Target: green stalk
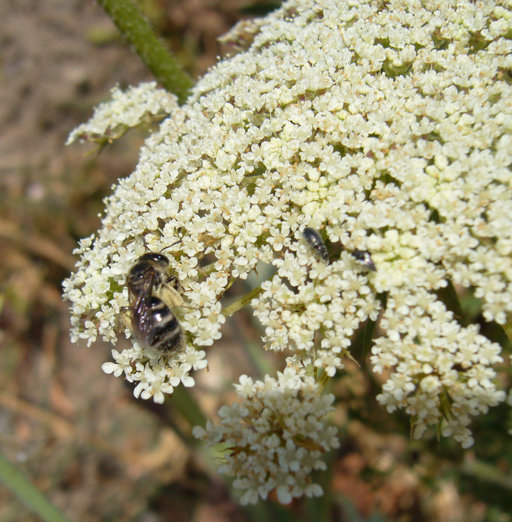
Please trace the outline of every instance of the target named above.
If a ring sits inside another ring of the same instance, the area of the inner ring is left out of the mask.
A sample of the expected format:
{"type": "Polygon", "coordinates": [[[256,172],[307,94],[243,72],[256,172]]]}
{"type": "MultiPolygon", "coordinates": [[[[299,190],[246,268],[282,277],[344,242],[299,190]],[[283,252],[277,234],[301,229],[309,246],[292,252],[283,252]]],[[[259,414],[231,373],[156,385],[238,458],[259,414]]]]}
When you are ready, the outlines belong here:
{"type": "Polygon", "coordinates": [[[512,342],[512,314],[507,314],[507,321],[505,325],[503,325],[503,328],[507,337],[510,342],[512,342]]]}
{"type": "Polygon", "coordinates": [[[258,286],[228,306],[222,309],[222,313],[225,317],[229,317],[247,305],[256,297],[263,292],[262,287],[258,286]]]}
{"type": "Polygon", "coordinates": [[[206,423],[206,417],[196,400],[184,386],[179,386],[174,389],[171,400],[172,407],[179,411],[179,412],[185,419],[191,428],[197,425],[204,426],[206,423]]]}
{"type": "Polygon", "coordinates": [[[155,33],[136,5],[132,0],[97,0],[111,18],[123,36],[134,48],[136,52],[161,84],[168,90],[176,95],[181,103],[185,101],[192,84],[191,80],[171,55],[163,42],[155,33]]]}
{"type": "Polygon", "coordinates": [[[496,467],[479,460],[471,460],[467,459],[462,463],[461,472],[485,483],[494,485],[506,489],[504,490],[512,491],[512,477],[504,473],[496,467]]]}
{"type": "Polygon", "coordinates": [[[459,297],[451,281],[449,279],[447,282],[447,286],[442,288],[438,289],[437,293],[438,295],[446,306],[448,310],[452,311],[454,314],[456,319],[460,321],[463,325],[467,322],[460,305],[459,297]]]}
{"type": "Polygon", "coordinates": [[[40,517],[43,521],[58,522],[69,522],[69,519],[64,516],[20,471],[0,454],[0,479],[11,492],[18,497],[19,500],[40,517]]]}

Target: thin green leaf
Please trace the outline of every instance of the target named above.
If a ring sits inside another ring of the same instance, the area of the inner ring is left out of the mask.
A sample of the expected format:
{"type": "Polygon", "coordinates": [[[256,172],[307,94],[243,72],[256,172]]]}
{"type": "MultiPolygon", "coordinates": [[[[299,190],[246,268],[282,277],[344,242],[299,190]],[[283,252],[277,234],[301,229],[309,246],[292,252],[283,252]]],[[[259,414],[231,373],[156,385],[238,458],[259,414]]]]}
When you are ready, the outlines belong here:
{"type": "Polygon", "coordinates": [[[22,473],[0,453],[0,480],[22,503],[39,516],[42,520],[54,522],[69,522],[69,519],[64,516],[22,473]]]}

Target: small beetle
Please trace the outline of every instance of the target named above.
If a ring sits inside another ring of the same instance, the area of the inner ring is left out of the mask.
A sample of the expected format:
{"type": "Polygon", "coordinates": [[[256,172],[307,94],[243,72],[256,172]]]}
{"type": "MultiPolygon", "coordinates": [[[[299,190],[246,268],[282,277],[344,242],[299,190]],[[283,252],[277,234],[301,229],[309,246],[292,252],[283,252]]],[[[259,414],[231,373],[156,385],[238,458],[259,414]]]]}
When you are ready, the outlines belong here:
{"type": "Polygon", "coordinates": [[[376,267],[371,257],[371,255],[368,251],[355,249],[352,253],[353,257],[358,260],[361,265],[372,271],[376,271],[376,267]]]}
{"type": "Polygon", "coordinates": [[[320,256],[324,261],[329,262],[329,255],[327,247],[320,234],[317,230],[309,227],[305,227],[302,232],[304,238],[307,242],[320,256]]]}

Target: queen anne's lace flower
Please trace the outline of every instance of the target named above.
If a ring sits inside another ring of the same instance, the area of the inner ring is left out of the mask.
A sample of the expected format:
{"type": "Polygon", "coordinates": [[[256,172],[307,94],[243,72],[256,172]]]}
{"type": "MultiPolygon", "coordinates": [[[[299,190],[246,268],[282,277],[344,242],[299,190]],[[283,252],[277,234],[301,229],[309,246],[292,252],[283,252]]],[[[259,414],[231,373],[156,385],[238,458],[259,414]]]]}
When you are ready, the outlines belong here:
{"type": "Polygon", "coordinates": [[[131,88],[124,92],[117,87],[111,89],[111,101],[100,104],[95,110],[93,117],[86,123],[79,126],[69,135],[66,145],[78,140],[83,141],[101,142],[115,140],[121,136],[128,130],[141,124],[161,119],[169,114],[177,105],[177,98],[172,94],[156,86],[156,82],[147,82],[131,88]]]}
{"type": "Polygon", "coordinates": [[[279,501],[284,504],[290,503],[294,497],[307,496],[321,496],[322,487],[312,482],[310,474],[313,470],[322,470],[327,467],[320,457],[326,452],[339,446],[336,429],[325,425],[324,417],[332,410],[333,395],[322,395],[320,389],[313,378],[305,376],[303,372],[288,368],[282,373],[278,372],[276,379],[266,376],[264,381],[254,381],[246,376],[241,376],[240,384],[236,385],[237,394],[243,399],[243,403],[219,409],[220,424],[216,426],[209,421],[205,429],[198,427],[194,428],[194,435],[213,444],[224,443],[227,447],[224,464],[218,470],[235,478],[234,487],[243,491],[241,498],[242,504],[255,504],[260,496],[264,500],[272,490],[276,490],[279,501]]]}
{"type": "Polygon", "coordinates": [[[311,363],[331,376],[342,368],[354,334],[368,318],[375,320],[382,312],[381,335],[374,344],[372,359],[375,370],[388,376],[379,399],[390,411],[401,407],[413,416],[416,437],[435,424],[466,446],[472,443],[469,420],[504,399],[492,367],[501,361],[499,347],[478,333],[477,326],[462,326],[438,297],[448,283],[472,289],[481,301],[484,319],[506,325],[512,314],[512,11],[505,1],[368,1],[292,0],[242,35],[242,52],[216,65],[198,82],[185,106],[176,108],[147,141],[134,174],[120,182],[109,199],[100,232],[80,244],[78,269],[65,283],[66,297],[72,301],[73,338],[93,341],[98,333],[115,342],[121,308],[128,304],[125,274],[146,248],[165,251],[182,286],[187,307],[177,311],[186,336],[186,349],[174,354],[153,353],[142,345],[114,354],[115,363],[107,363],[105,370],[137,383],[136,393],[159,401],[180,382],[190,386],[189,370],[205,366],[203,348],[218,340],[223,319],[220,300],[235,278],[245,279],[260,262],[274,265],[275,273],[252,304],[265,330],[264,344],[269,350],[292,352],[295,366],[311,363]],[[332,252],[330,264],[318,258],[301,236],[305,225],[320,231],[332,252]],[[377,271],[368,271],[350,254],[356,249],[370,252],[377,271]]]}

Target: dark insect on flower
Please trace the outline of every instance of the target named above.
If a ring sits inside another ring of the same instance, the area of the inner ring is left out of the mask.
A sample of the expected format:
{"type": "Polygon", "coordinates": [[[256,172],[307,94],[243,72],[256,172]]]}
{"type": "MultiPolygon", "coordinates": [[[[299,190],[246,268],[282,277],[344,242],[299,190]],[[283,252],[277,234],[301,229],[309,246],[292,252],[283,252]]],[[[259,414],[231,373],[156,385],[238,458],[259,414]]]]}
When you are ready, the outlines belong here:
{"type": "Polygon", "coordinates": [[[307,242],[320,256],[324,261],[329,262],[329,254],[326,245],[321,236],[319,232],[314,229],[309,227],[305,227],[302,233],[304,238],[307,242]]]}
{"type": "Polygon", "coordinates": [[[181,345],[183,337],[183,331],[179,322],[169,306],[161,299],[155,296],[149,295],[143,295],[137,298],[133,306],[132,317],[133,332],[136,338],[146,345],[162,351],[169,351],[179,347],[181,345]]]}
{"type": "Polygon", "coordinates": [[[357,249],[352,252],[353,257],[358,260],[361,265],[372,271],[376,271],[376,267],[373,261],[369,252],[364,250],[357,250],[357,249]]]}
{"type": "Polygon", "coordinates": [[[158,290],[163,284],[177,285],[176,278],[168,274],[169,260],[164,254],[149,252],[140,256],[135,264],[130,270],[126,279],[126,283],[131,294],[136,298],[143,296],[150,296],[154,290],[158,290]]]}
{"type": "Polygon", "coordinates": [[[183,338],[183,332],[178,320],[167,302],[171,303],[176,306],[183,306],[183,300],[179,292],[179,283],[176,277],[169,275],[169,259],[161,253],[148,252],[140,257],[130,270],[126,278],[126,282],[131,298],[131,305],[125,309],[131,312],[128,326],[132,329],[135,337],[144,344],[164,351],[168,351],[178,347],[181,343],[183,338]]]}

